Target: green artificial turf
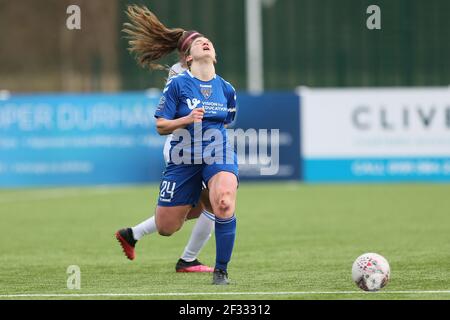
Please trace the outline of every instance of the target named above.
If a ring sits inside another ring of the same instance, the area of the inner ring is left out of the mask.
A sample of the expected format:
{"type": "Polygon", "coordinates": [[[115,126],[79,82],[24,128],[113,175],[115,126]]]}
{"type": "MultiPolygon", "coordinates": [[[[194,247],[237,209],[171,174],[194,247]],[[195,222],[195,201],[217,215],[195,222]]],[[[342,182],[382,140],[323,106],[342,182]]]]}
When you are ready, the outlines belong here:
{"type": "MultiPolygon", "coordinates": [[[[175,274],[174,267],[188,240],[195,221],[188,221],[181,231],[168,239],[155,234],[146,237],[137,244],[137,259],[132,262],[126,259],[114,237],[115,230],[136,224],[152,216],[158,191],[157,186],[8,190],[0,190],[0,299],[349,299],[450,299],[450,292],[427,293],[423,291],[450,291],[450,185],[310,185],[278,183],[256,184],[241,183],[238,195],[238,228],[235,248],[229,270],[232,285],[225,287],[211,286],[211,274],[175,274]],[[375,252],[384,256],[391,265],[391,281],[381,292],[373,294],[363,293],[351,280],[351,267],[355,258],[366,252],[375,252]],[[78,265],[81,270],[81,290],[68,290],[66,269],[71,265],[78,265]],[[40,296],[43,294],[81,294],[81,296],[40,296]],[[119,296],[83,296],[87,294],[119,294],[119,296]],[[37,294],[37,296],[12,297],[17,294],[37,294]],[[166,293],[200,293],[179,296],[166,293]],[[256,292],[269,293],[262,296],[256,292]]],[[[198,258],[203,262],[213,266],[215,258],[214,234],[198,258]]]]}

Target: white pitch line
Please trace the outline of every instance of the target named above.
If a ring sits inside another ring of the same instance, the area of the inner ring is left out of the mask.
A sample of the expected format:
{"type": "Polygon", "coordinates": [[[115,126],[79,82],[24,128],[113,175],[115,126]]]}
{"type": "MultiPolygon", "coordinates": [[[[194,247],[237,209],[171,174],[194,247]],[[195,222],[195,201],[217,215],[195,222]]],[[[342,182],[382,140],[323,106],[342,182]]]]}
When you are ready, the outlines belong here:
{"type": "Polygon", "coordinates": [[[224,293],[216,292],[168,293],[138,293],[134,294],[108,293],[80,294],[12,294],[0,295],[0,298],[26,298],[37,297],[48,298],[55,297],[53,298],[64,297],[87,297],[85,298],[92,297],[166,297],[207,296],[222,296],[239,295],[248,296],[253,295],[257,296],[276,295],[338,295],[342,294],[346,295],[357,294],[373,295],[388,294],[450,294],[450,290],[430,290],[426,291],[418,290],[411,290],[409,291],[383,291],[375,292],[353,291],[328,291],[316,292],[312,291],[308,292],[305,291],[301,292],[222,292],[224,293]]]}

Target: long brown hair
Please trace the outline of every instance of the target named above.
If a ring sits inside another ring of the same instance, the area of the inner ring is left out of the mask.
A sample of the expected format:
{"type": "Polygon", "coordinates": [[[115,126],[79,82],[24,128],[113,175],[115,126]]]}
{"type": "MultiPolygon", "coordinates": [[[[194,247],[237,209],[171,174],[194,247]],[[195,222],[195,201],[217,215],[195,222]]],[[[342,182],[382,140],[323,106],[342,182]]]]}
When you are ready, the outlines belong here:
{"type": "Polygon", "coordinates": [[[129,40],[129,51],[135,55],[138,62],[142,67],[146,68],[162,70],[163,66],[154,62],[178,49],[180,57],[184,57],[190,49],[190,45],[194,40],[202,35],[195,31],[186,31],[181,28],[167,28],[147,7],[143,6],[132,5],[127,7],[126,13],[131,23],[125,23],[122,31],[126,33],[129,40]]]}

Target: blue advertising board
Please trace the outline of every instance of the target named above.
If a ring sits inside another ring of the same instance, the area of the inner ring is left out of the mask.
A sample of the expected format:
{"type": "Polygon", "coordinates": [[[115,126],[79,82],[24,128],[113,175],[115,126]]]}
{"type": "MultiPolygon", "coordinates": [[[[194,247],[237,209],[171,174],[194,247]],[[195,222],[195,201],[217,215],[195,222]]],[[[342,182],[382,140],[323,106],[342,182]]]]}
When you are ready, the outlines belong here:
{"type": "Polygon", "coordinates": [[[109,184],[120,183],[141,183],[159,180],[164,166],[162,154],[164,139],[156,133],[153,114],[159,101],[159,96],[148,96],[144,93],[126,93],[128,94],[26,95],[13,96],[5,101],[0,101],[0,187],[109,184]]]}
{"type": "Polygon", "coordinates": [[[264,151],[261,145],[261,137],[249,139],[246,143],[246,161],[243,161],[243,157],[238,155],[240,159],[239,164],[240,180],[298,180],[301,178],[300,161],[300,120],[299,97],[296,93],[267,93],[260,95],[240,94],[238,97],[238,109],[237,118],[234,127],[245,131],[250,130],[254,130],[260,134],[267,130],[269,133],[279,129],[278,141],[272,141],[271,134],[268,134],[268,153],[272,163],[277,156],[277,164],[271,163],[278,168],[269,174],[263,174],[260,168],[271,165],[265,165],[261,155],[264,151]],[[249,150],[256,145],[259,159],[252,164],[248,160],[256,155],[249,155],[249,150]]]}
{"type": "MultiPolygon", "coordinates": [[[[148,95],[144,92],[116,94],[54,94],[14,95],[6,100],[0,102],[0,188],[15,187],[121,184],[159,182],[164,165],[162,152],[165,138],[158,135],[155,126],[154,114],[161,94],[148,95]]],[[[249,164],[244,161],[240,166],[241,180],[251,179],[299,179],[300,174],[299,117],[298,96],[292,93],[275,93],[258,96],[239,94],[238,116],[234,127],[243,131],[251,129],[258,133],[255,139],[251,138],[248,145],[257,145],[261,137],[260,131],[279,130],[276,142],[269,139],[267,156],[276,159],[275,170],[271,170],[269,175],[261,175],[261,167],[268,163],[249,164]]],[[[258,155],[265,154],[260,145],[258,155]]],[[[245,149],[246,157],[253,156],[248,154],[249,149],[245,149]]]]}

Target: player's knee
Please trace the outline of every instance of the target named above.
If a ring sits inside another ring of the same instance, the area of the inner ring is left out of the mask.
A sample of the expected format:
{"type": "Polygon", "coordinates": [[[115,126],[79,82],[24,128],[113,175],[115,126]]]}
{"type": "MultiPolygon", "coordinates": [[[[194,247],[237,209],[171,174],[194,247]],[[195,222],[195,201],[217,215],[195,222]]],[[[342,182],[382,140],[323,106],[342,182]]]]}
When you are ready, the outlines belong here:
{"type": "Polygon", "coordinates": [[[172,236],[175,233],[179,230],[179,228],[175,228],[172,226],[163,226],[159,228],[158,227],[158,232],[161,236],[168,237],[172,236]]]}
{"type": "Polygon", "coordinates": [[[233,214],[234,206],[234,202],[232,198],[232,193],[228,191],[223,191],[220,195],[216,204],[216,206],[218,210],[217,215],[221,218],[228,218],[232,216],[233,214]]]}
{"type": "Polygon", "coordinates": [[[229,211],[231,206],[231,200],[230,202],[228,198],[224,198],[219,201],[219,210],[224,213],[229,211]]]}
{"type": "Polygon", "coordinates": [[[162,229],[160,230],[158,230],[159,235],[166,237],[168,237],[172,236],[174,232],[169,231],[171,230],[162,229]]]}

